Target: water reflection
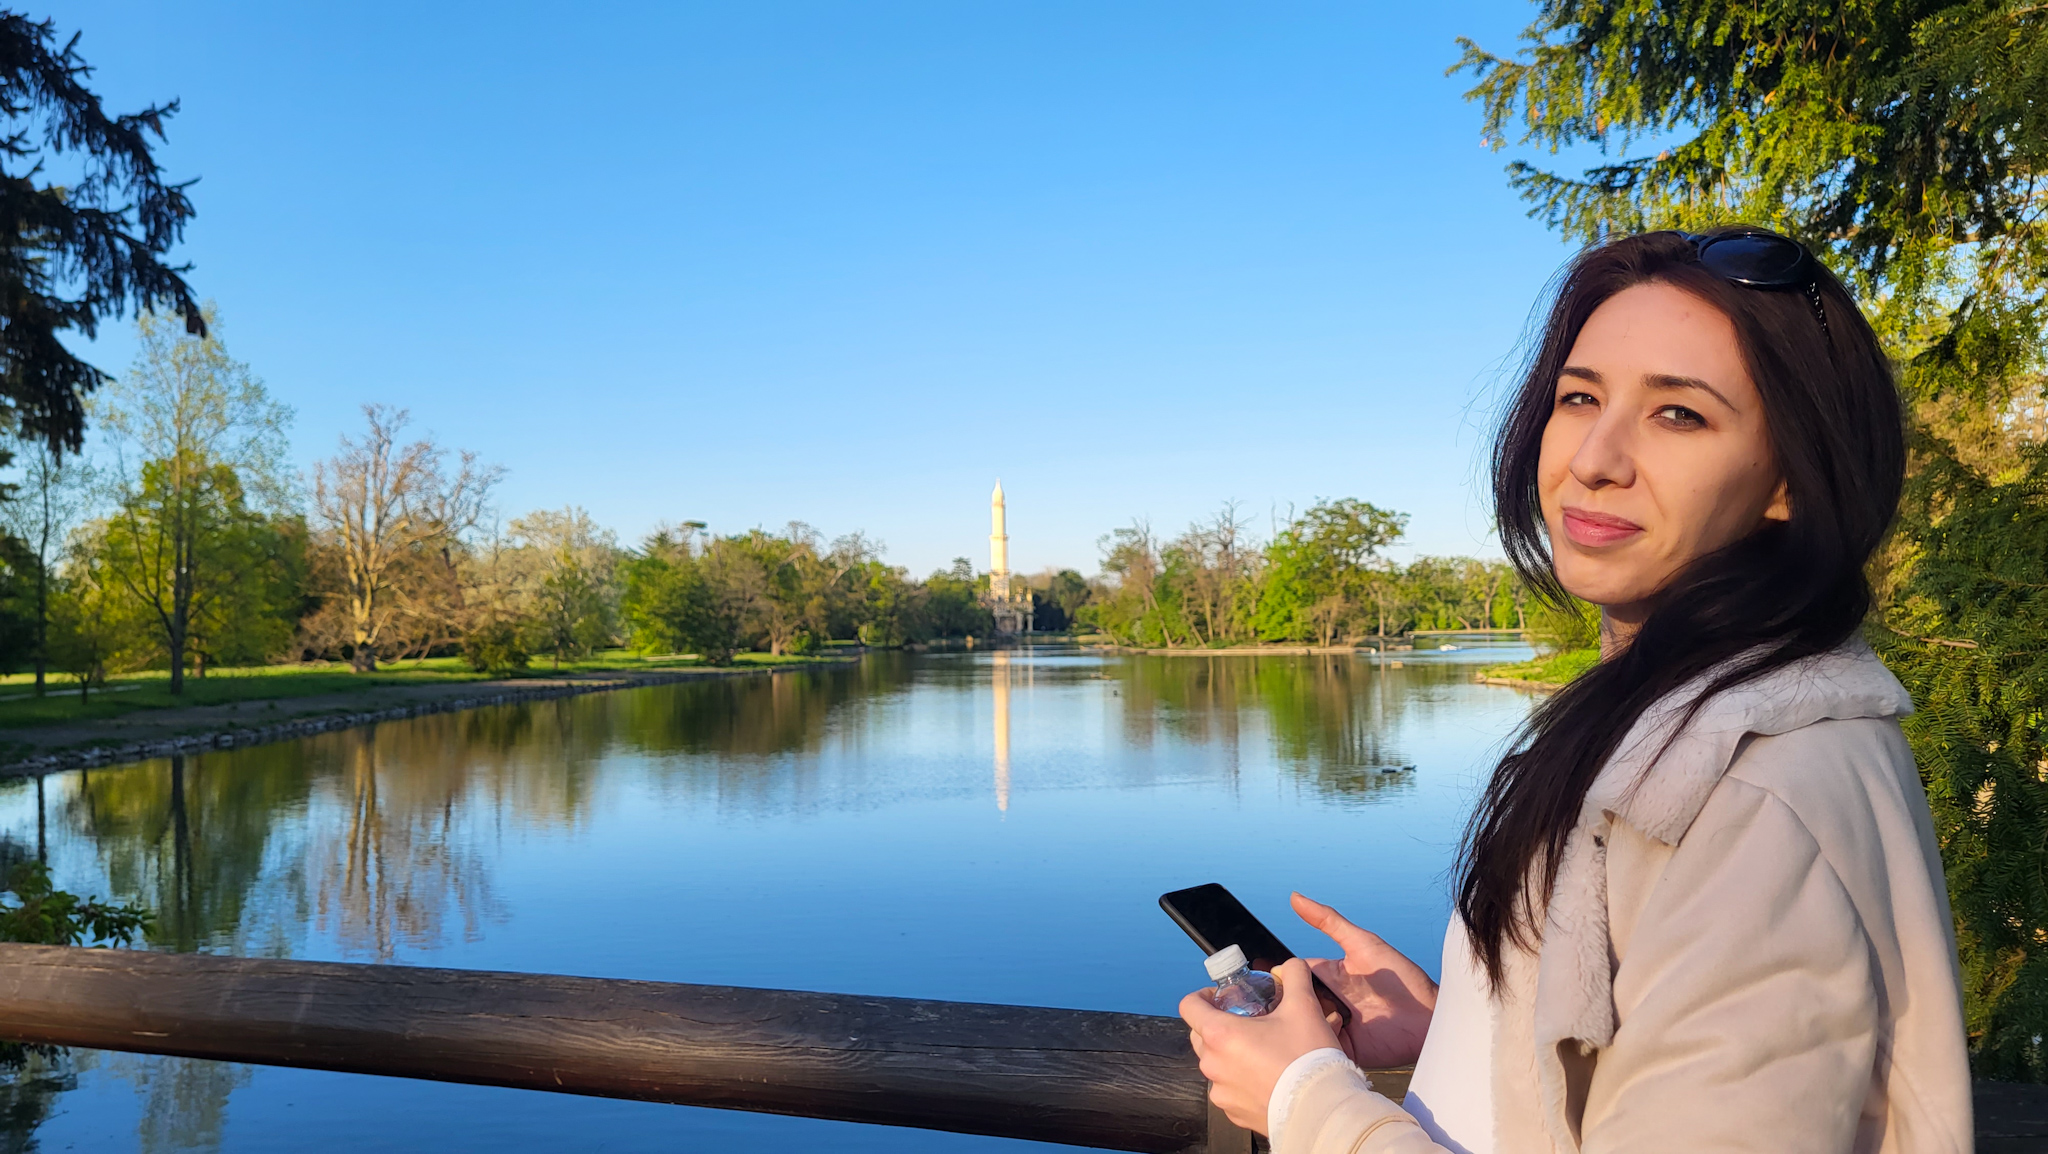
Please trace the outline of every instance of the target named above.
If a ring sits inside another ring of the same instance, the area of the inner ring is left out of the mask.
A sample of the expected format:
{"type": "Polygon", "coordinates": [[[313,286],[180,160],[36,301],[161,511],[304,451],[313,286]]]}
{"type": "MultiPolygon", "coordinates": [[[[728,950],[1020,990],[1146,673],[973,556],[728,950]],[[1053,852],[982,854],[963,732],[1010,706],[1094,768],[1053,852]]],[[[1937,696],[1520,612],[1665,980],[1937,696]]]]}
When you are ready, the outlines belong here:
{"type": "Polygon", "coordinates": [[[282,882],[287,893],[300,888],[297,877],[278,878],[278,868],[294,874],[304,825],[283,819],[304,812],[313,778],[307,763],[288,745],[258,747],[232,755],[180,757],[113,769],[81,772],[63,807],[66,824],[83,835],[96,849],[112,891],[146,904],[157,915],[150,944],[172,950],[230,949],[236,952],[281,953],[290,949],[295,911],[250,909],[251,895],[282,882]]]}
{"type": "Polygon", "coordinates": [[[167,1058],[143,1055],[109,1054],[108,1072],[130,1085],[142,1102],[141,1119],[136,1133],[137,1147],[143,1154],[158,1154],[162,1152],[218,1149],[222,1142],[232,1091],[249,1083],[255,1072],[250,1066],[210,1061],[167,1058]]]}
{"type": "Polygon", "coordinates": [[[1007,651],[997,651],[991,655],[992,672],[991,678],[993,714],[994,756],[994,784],[997,809],[1006,813],[1009,806],[1010,774],[1010,723],[1009,682],[1011,654],[1007,651]]]}
{"type": "Polygon", "coordinates": [[[1125,736],[1132,744],[1148,745],[1164,732],[1187,744],[1214,746],[1235,760],[1250,728],[1259,739],[1270,740],[1291,771],[1328,798],[1359,801],[1406,788],[1410,780],[1397,770],[1410,764],[1399,746],[1403,715],[1425,701],[1426,689],[1461,677],[1454,666],[1425,666],[1383,671],[1370,662],[1344,656],[1274,657],[1217,656],[1213,657],[1157,657],[1126,663],[1120,679],[1127,704],[1123,712],[1125,736]]]}
{"type": "Polygon", "coordinates": [[[98,1055],[91,1052],[77,1053],[57,1049],[53,1052],[30,1051],[23,1059],[24,1064],[0,1080],[0,1154],[22,1154],[37,1149],[36,1131],[51,1114],[64,1092],[77,1089],[79,1068],[91,1065],[98,1055]]]}
{"type": "MultiPolygon", "coordinates": [[[[1019,851],[1025,870],[1116,854],[1128,873],[1186,837],[1175,831],[1237,798],[1244,779],[1279,783],[1260,804],[1347,809],[1402,801],[1418,789],[1413,742],[1443,710],[1464,718],[1478,699],[1465,666],[1411,662],[1399,670],[1345,657],[1107,657],[1071,650],[1030,649],[947,655],[871,655],[853,667],[720,679],[421,718],[271,745],[50,777],[46,797],[26,782],[0,788],[0,841],[49,853],[61,885],[148,904],[158,915],[151,948],[376,961],[564,969],[579,956],[502,942],[601,946],[626,928],[597,915],[554,933],[515,933],[539,892],[635,896],[645,887],[676,883],[691,902],[722,887],[771,904],[830,882],[831,867],[915,857],[924,843],[958,835],[963,846],[937,856],[941,873],[1001,845],[974,821],[1059,849],[1019,851]],[[615,842],[670,856],[647,873],[604,853],[615,842]],[[550,869],[568,875],[548,890],[532,880],[550,869]]],[[[0,1151],[29,1148],[64,1095],[123,1085],[138,1115],[128,1132],[141,1150],[233,1147],[230,1101],[265,1093],[265,1072],[227,1064],[84,1053],[8,1078],[0,1092],[0,1151]]],[[[1022,894],[1042,888],[1022,872],[1003,876],[1022,894]]],[[[930,887],[931,866],[913,865],[911,884],[930,887]]]]}
{"type": "MultiPolygon", "coordinates": [[[[399,734],[381,733],[349,743],[343,769],[323,788],[332,790],[343,819],[315,824],[307,859],[313,868],[311,885],[315,930],[332,936],[345,954],[392,961],[402,946],[417,950],[435,949],[450,936],[449,918],[459,922],[462,940],[479,940],[484,922],[503,915],[491,892],[488,867],[478,844],[458,827],[473,805],[472,782],[490,777],[457,759],[423,764],[408,749],[391,750],[399,734]]],[[[545,791],[543,813],[565,821],[576,812],[573,791],[545,791]]],[[[533,790],[520,791],[530,805],[533,790]]]]}

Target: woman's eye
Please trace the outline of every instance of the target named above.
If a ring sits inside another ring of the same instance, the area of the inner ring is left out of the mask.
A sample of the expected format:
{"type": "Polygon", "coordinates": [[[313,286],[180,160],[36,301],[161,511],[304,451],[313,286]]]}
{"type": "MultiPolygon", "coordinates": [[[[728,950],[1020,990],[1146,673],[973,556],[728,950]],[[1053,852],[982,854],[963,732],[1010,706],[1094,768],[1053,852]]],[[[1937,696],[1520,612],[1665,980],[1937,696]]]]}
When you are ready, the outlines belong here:
{"type": "Polygon", "coordinates": [[[1597,400],[1590,394],[1583,391],[1574,391],[1561,394],[1557,400],[1557,406],[1562,407],[1573,407],[1585,405],[1597,405],[1597,400]]]}
{"type": "Polygon", "coordinates": [[[1704,417],[1692,410],[1682,406],[1668,405],[1657,410],[1654,416],[1666,422],[1687,427],[1703,427],[1706,423],[1704,417]]]}

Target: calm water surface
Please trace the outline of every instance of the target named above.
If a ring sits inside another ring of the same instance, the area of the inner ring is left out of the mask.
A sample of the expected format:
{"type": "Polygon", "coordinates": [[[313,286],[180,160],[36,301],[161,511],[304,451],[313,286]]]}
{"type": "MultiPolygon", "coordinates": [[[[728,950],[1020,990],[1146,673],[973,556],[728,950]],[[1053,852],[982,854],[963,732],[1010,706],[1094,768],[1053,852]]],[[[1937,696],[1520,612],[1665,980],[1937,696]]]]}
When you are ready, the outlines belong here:
{"type": "MultiPolygon", "coordinates": [[[[1198,953],[1155,907],[1163,890],[1222,880],[1302,954],[1330,948],[1286,909],[1290,887],[1332,903],[1434,970],[1448,906],[1444,872],[1488,753],[1528,710],[1524,694],[1471,683],[1473,663],[1522,659],[1502,648],[1407,656],[1397,670],[1364,658],[1134,658],[1042,649],[949,655],[875,655],[850,668],[675,685],[418,719],[295,742],[46,778],[40,809],[32,781],[0,783],[0,830],[22,852],[43,843],[60,886],[141,901],[159,913],[155,949],[594,975],[1172,1014],[1179,996],[1204,981],[1198,953]]],[[[681,1150],[1012,1151],[1072,1149],[1032,1143],[425,1082],[80,1051],[0,1092],[0,1150],[681,1150]]]]}

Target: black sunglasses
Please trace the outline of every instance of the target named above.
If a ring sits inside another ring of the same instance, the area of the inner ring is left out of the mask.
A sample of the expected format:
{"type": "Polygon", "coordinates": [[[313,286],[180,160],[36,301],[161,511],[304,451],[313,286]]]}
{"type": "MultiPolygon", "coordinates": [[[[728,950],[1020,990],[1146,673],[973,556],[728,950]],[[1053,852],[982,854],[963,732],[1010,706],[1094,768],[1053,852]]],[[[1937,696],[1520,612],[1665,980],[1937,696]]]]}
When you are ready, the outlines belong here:
{"type": "Polygon", "coordinates": [[[1680,232],[1679,236],[1693,244],[1698,262],[1710,272],[1738,285],[1768,289],[1803,289],[1825,336],[1829,333],[1827,319],[1817,287],[1818,265],[1811,253],[1796,241],[1768,232],[1743,232],[1709,235],[1680,232]]]}

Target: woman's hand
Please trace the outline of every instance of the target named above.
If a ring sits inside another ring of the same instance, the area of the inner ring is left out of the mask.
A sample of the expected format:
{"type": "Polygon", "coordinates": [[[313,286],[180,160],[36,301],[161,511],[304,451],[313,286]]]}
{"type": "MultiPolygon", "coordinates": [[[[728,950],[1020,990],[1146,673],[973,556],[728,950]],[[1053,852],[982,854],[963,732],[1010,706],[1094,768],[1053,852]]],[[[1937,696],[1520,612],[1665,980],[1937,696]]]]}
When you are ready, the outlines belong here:
{"type": "Polygon", "coordinates": [[[1272,972],[1280,991],[1280,1002],[1268,1015],[1247,1018],[1216,1008],[1205,989],[1187,995],[1180,1004],[1180,1014],[1191,1028],[1191,1041],[1203,1074],[1211,1083],[1210,1098],[1237,1125],[1266,1134],[1268,1104],[1281,1074],[1296,1058],[1315,1050],[1338,1045],[1338,1039],[1326,1021],[1316,997],[1308,967],[1301,959],[1290,960],[1272,972]]]}
{"type": "Polygon", "coordinates": [[[1366,1069],[1412,1065],[1419,1055],[1436,1003],[1437,986],[1423,970],[1376,935],[1355,926],[1331,908],[1294,893],[1291,900],[1294,910],[1310,925],[1329,936],[1345,951],[1342,960],[1306,959],[1311,970],[1352,1009],[1352,1022],[1342,1032],[1342,1048],[1353,1061],[1366,1069]]]}

